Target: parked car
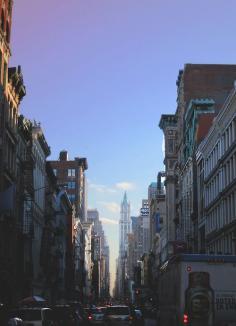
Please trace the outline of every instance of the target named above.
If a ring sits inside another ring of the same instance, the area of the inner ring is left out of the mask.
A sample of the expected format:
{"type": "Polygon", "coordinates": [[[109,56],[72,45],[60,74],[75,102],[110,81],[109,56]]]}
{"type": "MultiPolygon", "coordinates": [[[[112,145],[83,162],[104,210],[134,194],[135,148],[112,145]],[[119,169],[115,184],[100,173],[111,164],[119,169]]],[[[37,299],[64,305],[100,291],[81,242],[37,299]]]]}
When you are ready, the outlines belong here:
{"type": "Polygon", "coordinates": [[[113,306],[107,307],[105,318],[105,325],[110,326],[116,326],[114,325],[124,326],[135,325],[135,322],[134,317],[129,307],[124,305],[116,305],[118,306],[113,306]]]}
{"type": "Polygon", "coordinates": [[[10,318],[14,318],[15,317],[19,318],[23,320],[23,325],[26,326],[54,326],[53,319],[52,310],[49,308],[36,307],[38,308],[20,308],[13,311],[10,311],[10,318]]]}
{"type": "MultiPolygon", "coordinates": [[[[88,310],[87,316],[87,320],[89,325],[104,325],[104,314],[105,316],[104,310],[102,312],[102,308],[98,308],[100,307],[96,308],[93,308],[88,310]]],[[[103,308],[105,309],[107,308],[103,308]]]]}

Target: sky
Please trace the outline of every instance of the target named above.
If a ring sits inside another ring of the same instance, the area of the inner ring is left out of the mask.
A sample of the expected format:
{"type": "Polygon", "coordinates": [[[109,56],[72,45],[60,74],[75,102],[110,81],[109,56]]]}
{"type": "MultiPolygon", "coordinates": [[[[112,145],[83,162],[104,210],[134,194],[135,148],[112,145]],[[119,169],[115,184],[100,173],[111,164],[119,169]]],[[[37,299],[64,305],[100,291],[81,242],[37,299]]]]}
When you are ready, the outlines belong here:
{"type": "Polygon", "coordinates": [[[137,215],[143,199],[147,197],[147,186],[156,179],[158,171],[163,170],[162,133],[158,126],[161,114],[175,113],[176,107],[176,81],[179,70],[183,68],[185,63],[235,63],[236,44],[234,40],[236,4],[235,0],[71,0],[64,1],[51,0],[15,0],[14,5],[11,44],[12,51],[11,66],[21,65],[27,92],[19,111],[29,118],[41,122],[43,130],[52,153],[50,159],[57,159],[60,151],[67,148],[71,160],[78,156],[87,158],[89,167],[86,173],[88,180],[88,206],[99,210],[111,253],[112,287],[114,283],[115,269],[115,259],[118,255],[118,225],[120,205],[125,189],[131,203],[132,215],[137,215]]]}

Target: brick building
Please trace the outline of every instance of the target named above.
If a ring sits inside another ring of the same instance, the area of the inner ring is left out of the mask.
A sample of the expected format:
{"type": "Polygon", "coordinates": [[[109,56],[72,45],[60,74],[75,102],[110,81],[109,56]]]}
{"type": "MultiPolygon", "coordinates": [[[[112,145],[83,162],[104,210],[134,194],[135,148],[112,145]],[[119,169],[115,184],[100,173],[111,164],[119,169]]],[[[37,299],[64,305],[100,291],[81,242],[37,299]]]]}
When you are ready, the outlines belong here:
{"type": "Polygon", "coordinates": [[[86,179],[85,172],[88,168],[87,159],[78,157],[73,160],[69,160],[68,153],[67,151],[61,151],[59,157],[59,161],[50,161],[52,167],[56,176],[58,181],[58,185],[62,185],[66,187],[69,198],[74,205],[75,205],[75,209],[76,217],[80,219],[82,222],[86,221],[87,212],[86,201],[87,203],[86,192],[86,179]]]}

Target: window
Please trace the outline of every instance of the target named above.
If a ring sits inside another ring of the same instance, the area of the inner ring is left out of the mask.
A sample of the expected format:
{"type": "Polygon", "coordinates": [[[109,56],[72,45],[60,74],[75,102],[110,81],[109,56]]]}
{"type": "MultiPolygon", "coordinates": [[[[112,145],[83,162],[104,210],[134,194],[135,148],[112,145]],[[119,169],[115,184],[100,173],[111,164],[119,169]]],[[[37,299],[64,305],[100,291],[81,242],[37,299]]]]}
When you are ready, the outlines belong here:
{"type": "Polygon", "coordinates": [[[174,139],[169,139],[168,142],[168,152],[170,153],[174,153],[174,147],[175,143],[174,145],[174,139]]]}
{"type": "Polygon", "coordinates": [[[53,169],[54,175],[57,176],[57,169],[53,169]]]}
{"type": "Polygon", "coordinates": [[[68,181],[68,189],[75,189],[75,182],[74,181],[70,181],[69,183],[68,181]]]}
{"type": "Polygon", "coordinates": [[[68,176],[71,177],[75,177],[75,169],[68,169],[68,176]]]}

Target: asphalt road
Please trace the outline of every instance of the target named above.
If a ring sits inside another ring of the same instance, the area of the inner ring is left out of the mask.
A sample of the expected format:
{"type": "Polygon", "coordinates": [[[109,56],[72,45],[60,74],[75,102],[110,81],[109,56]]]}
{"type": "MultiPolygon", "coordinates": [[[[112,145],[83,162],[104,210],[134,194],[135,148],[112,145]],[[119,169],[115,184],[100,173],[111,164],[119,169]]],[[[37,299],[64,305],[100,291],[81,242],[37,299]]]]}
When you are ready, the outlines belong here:
{"type": "Polygon", "coordinates": [[[145,326],[157,326],[156,320],[150,319],[145,319],[145,326]]]}

